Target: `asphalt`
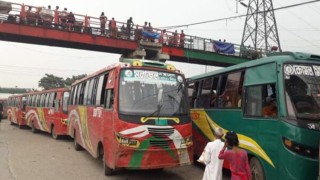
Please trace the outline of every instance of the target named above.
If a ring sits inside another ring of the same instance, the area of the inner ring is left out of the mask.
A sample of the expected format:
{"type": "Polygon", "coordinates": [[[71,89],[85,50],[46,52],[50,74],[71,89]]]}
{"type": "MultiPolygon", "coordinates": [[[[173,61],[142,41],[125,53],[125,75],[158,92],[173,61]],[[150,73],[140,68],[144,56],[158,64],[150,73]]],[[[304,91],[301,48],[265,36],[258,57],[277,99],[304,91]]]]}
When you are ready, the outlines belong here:
{"type": "Polygon", "coordinates": [[[5,137],[5,132],[4,134],[5,127],[4,123],[8,123],[8,121],[6,120],[2,120],[0,123],[0,168],[1,176],[0,174],[1,179],[6,180],[14,180],[16,179],[13,171],[10,165],[11,165],[10,161],[9,160],[10,152],[9,154],[8,144],[5,137]]]}

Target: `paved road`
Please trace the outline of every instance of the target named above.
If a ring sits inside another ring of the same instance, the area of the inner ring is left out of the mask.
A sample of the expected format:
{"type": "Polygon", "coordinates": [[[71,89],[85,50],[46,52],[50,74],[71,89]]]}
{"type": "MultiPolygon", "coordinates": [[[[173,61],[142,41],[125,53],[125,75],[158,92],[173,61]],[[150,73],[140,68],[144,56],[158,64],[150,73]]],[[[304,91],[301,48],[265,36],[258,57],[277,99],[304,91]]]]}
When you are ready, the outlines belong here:
{"type": "MultiPolygon", "coordinates": [[[[72,140],[67,138],[60,140],[54,140],[48,134],[44,133],[33,134],[29,129],[20,129],[16,126],[12,126],[7,120],[3,120],[0,124],[0,180],[103,180],[174,180],[201,180],[204,168],[203,166],[187,166],[175,168],[165,169],[162,171],[154,171],[146,170],[142,171],[128,170],[119,170],[116,175],[107,177],[103,175],[103,170],[101,161],[95,160],[90,154],[85,151],[78,152],[74,150],[72,140]]],[[[230,178],[224,177],[225,180],[230,178]]]]}

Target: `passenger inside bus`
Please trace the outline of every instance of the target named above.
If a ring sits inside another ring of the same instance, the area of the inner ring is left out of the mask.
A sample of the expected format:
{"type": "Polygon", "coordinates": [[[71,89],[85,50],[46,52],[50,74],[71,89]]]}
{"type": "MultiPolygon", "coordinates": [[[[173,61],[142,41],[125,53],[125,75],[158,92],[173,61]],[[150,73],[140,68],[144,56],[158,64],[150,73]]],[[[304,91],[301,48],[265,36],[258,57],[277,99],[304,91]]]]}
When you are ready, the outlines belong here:
{"type": "Polygon", "coordinates": [[[215,107],[216,97],[216,93],[213,91],[212,90],[210,102],[210,107],[215,107]]]}
{"type": "Polygon", "coordinates": [[[272,98],[274,97],[269,96],[266,98],[265,105],[262,110],[263,116],[266,117],[275,117],[277,114],[277,108],[276,99],[272,98]]]}

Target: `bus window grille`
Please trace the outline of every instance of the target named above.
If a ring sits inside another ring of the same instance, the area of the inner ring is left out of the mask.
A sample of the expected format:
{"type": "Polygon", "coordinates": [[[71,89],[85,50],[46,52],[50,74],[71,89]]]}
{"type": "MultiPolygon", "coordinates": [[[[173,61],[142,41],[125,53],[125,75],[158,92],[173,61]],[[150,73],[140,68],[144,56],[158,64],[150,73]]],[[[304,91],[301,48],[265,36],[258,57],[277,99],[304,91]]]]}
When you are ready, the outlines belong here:
{"type": "Polygon", "coordinates": [[[174,128],[150,128],[149,126],[148,130],[151,135],[155,137],[167,137],[173,134],[174,132],[174,128]]]}

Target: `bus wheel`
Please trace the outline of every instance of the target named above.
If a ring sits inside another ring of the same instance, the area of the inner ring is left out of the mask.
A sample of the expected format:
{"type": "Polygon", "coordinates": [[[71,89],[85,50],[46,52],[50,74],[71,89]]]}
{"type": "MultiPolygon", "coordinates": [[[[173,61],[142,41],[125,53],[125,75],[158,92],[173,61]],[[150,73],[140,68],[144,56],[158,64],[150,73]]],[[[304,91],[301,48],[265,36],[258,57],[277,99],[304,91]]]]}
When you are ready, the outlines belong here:
{"type": "Polygon", "coordinates": [[[31,131],[32,133],[36,133],[37,132],[37,128],[36,130],[35,126],[33,121],[31,124],[31,131]]]}
{"type": "Polygon", "coordinates": [[[82,149],[81,145],[77,143],[76,132],[74,129],[74,147],[76,151],[78,151],[82,150],[82,149]]]}
{"type": "Polygon", "coordinates": [[[261,164],[257,158],[256,157],[252,157],[250,160],[250,167],[252,176],[252,180],[265,180],[265,177],[263,168],[261,164]]]}
{"type": "Polygon", "coordinates": [[[55,130],[55,126],[53,125],[52,124],[51,133],[52,138],[57,140],[59,137],[56,133],[55,130]]]}
{"type": "Polygon", "coordinates": [[[108,166],[105,161],[105,154],[103,154],[102,160],[103,164],[103,168],[104,170],[105,176],[110,176],[114,174],[114,170],[109,167],[108,166]]]}

